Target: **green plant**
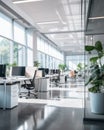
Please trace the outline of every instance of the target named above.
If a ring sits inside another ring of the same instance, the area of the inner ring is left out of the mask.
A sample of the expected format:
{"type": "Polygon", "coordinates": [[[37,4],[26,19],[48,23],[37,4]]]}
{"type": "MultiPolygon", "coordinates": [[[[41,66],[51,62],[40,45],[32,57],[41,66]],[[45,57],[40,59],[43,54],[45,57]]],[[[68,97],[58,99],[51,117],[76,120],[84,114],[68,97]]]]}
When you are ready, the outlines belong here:
{"type": "Polygon", "coordinates": [[[10,76],[11,68],[11,67],[16,66],[17,66],[17,63],[15,62],[11,63],[13,64],[7,63],[6,62],[7,69],[6,67],[6,72],[7,76],[10,76]]]}
{"type": "Polygon", "coordinates": [[[89,52],[89,54],[92,54],[93,51],[93,55],[95,51],[97,55],[92,57],[89,59],[91,63],[90,70],[90,75],[87,82],[86,81],[85,85],[91,84],[91,88],[90,86],[89,91],[92,92],[96,93],[101,92],[101,91],[104,87],[104,64],[102,64],[102,58],[104,55],[104,49],[102,43],[99,41],[97,41],[94,46],[86,45],[85,47],[85,51],[89,52]]]}
{"type": "Polygon", "coordinates": [[[40,63],[38,61],[34,61],[34,65],[35,67],[39,67],[40,63]]]}
{"type": "Polygon", "coordinates": [[[9,65],[11,66],[17,66],[17,63],[15,61],[11,64],[9,65]]]}
{"type": "Polygon", "coordinates": [[[84,67],[82,63],[78,63],[77,68],[78,71],[81,71],[84,67]]]}
{"type": "Polygon", "coordinates": [[[66,67],[66,64],[59,64],[58,67],[61,71],[64,71],[66,67]]]}

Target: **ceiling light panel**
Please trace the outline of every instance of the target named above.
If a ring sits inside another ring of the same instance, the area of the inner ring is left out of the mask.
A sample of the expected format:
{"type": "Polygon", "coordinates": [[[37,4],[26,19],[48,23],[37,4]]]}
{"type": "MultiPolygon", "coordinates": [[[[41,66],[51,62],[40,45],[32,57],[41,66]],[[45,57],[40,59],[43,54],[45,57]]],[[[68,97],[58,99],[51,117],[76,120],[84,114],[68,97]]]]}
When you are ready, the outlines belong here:
{"type": "Polygon", "coordinates": [[[12,2],[15,4],[19,4],[32,2],[44,1],[42,0],[16,0],[12,2]]]}
{"type": "Polygon", "coordinates": [[[104,16],[99,16],[101,17],[89,17],[90,20],[93,20],[104,19],[104,16]]]}
{"type": "Polygon", "coordinates": [[[36,23],[39,25],[52,24],[56,24],[60,22],[58,21],[48,21],[44,22],[40,22],[36,23]]]}
{"type": "Polygon", "coordinates": [[[68,3],[74,3],[72,4],[77,3],[81,3],[81,0],[67,0],[70,2],[68,3]]]}

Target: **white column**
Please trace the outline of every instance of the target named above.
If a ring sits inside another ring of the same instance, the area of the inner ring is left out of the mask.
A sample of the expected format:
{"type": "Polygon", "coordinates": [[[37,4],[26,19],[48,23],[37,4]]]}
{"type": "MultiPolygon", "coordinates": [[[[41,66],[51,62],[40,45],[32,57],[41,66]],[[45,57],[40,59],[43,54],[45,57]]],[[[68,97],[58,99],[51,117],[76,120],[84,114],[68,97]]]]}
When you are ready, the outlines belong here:
{"type": "Polygon", "coordinates": [[[33,61],[36,61],[38,57],[37,56],[37,35],[34,31],[33,36],[33,61]]]}

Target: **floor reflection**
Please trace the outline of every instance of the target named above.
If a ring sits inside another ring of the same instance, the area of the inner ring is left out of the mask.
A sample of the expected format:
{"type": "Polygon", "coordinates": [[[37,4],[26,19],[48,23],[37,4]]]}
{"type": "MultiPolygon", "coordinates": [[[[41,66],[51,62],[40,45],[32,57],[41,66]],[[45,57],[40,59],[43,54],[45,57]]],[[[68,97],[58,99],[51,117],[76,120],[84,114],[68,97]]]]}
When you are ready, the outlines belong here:
{"type": "Polygon", "coordinates": [[[57,87],[53,85],[53,86],[50,87],[48,92],[39,92],[38,95],[38,99],[53,99],[68,98],[84,98],[84,82],[78,82],[68,81],[67,83],[63,84],[61,84],[61,87],[57,86],[57,87]]]}
{"type": "Polygon", "coordinates": [[[104,122],[101,122],[97,121],[99,122],[95,121],[90,121],[92,122],[88,121],[86,122],[88,123],[84,123],[84,130],[104,130],[104,122]]]}
{"type": "Polygon", "coordinates": [[[49,107],[45,106],[40,108],[40,106],[37,110],[37,108],[30,105],[29,107],[29,105],[25,107],[26,109],[23,108],[19,113],[18,117],[18,121],[23,119],[23,123],[21,124],[17,130],[28,130],[39,129],[46,123],[47,119],[49,119],[51,116],[51,119],[57,109],[53,107],[49,107]]]}

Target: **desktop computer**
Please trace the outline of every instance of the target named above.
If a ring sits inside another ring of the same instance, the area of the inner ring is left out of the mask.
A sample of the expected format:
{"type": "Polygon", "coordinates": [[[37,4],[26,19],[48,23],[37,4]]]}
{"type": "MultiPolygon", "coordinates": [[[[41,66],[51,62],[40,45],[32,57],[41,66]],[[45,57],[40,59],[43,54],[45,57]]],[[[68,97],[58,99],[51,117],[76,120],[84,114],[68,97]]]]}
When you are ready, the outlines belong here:
{"type": "Polygon", "coordinates": [[[6,64],[0,64],[0,78],[6,78],[6,64]]]}
{"type": "Polygon", "coordinates": [[[13,66],[12,69],[12,74],[10,75],[17,77],[24,77],[25,75],[25,66],[13,66]]]}

